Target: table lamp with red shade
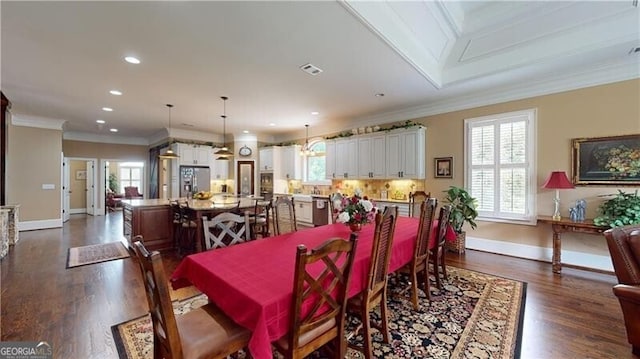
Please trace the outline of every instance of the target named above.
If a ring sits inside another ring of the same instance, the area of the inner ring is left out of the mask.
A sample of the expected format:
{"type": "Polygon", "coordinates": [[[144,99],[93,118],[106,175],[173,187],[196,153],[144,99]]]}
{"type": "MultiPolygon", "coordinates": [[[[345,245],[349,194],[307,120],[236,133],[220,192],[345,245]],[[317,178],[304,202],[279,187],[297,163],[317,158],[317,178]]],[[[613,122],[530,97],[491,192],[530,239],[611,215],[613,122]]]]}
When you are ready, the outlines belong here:
{"type": "Polygon", "coordinates": [[[568,189],[575,188],[573,184],[567,177],[566,173],[563,171],[553,171],[548,177],[542,187],[543,188],[552,189],[556,189],[554,202],[555,208],[553,216],[553,220],[561,220],[560,210],[560,206],[559,189],[568,189]]]}

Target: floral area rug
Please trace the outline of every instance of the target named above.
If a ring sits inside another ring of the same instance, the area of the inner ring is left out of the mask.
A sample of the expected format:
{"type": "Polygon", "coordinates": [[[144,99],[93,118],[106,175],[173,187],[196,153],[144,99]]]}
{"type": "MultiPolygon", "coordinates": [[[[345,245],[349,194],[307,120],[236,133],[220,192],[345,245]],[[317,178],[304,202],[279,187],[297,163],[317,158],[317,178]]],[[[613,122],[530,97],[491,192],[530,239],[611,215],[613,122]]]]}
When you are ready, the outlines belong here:
{"type": "MultiPolygon", "coordinates": [[[[389,282],[389,313],[390,343],[382,343],[382,335],[373,327],[372,332],[373,356],[379,358],[519,358],[526,289],[526,283],[473,271],[448,266],[448,280],[441,291],[431,284],[432,302],[427,301],[425,294],[420,290],[420,309],[415,311],[407,295],[399,293],[407,284],[407,277],[391,275],[389,282]]],[[[153,341],[150,320],[147,315],[113,326],[112,330],[120,358],[127,359],[152,358],[153,341]]],[[[181,301],[174,302],[174,312],[179,315],[208,302],[206,296],[200,295],[181,301]]],[[[347,358],[365,358],[361,352],[349,348],[347,358]]],[[[351,338],[350,342],[358,345],[363,341],[359,333],[351,338]]],[[[358,325],[358,318],[349,318],[348,328],[358,325]]],[[[379,310],[371,314],[372,322],[379,323],[379,310]]],[[[315,358],[321,358],[322,354],[316,354],[315,358]]],[[[275,352],[273,357],[282,357],[275,352]]],[[[243,358],[243,352],[237,356],[243,358]]]]}

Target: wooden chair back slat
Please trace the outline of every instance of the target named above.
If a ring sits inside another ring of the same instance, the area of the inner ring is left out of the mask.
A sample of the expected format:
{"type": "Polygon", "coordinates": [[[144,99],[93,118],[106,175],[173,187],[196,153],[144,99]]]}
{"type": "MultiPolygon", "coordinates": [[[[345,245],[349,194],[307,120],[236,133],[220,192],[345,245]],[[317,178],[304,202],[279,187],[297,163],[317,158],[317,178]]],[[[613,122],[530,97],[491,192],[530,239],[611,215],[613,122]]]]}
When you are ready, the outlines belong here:
{"type": "Polygon", "coordinates": [[[229,212],[224,212],[217,215],[210,220],[205,216],[202,217],[206,251],[207,250],[219,248],[245,242],[251,239],[251,235],[249,214],[245,212],[243,216],[229,212]]]}

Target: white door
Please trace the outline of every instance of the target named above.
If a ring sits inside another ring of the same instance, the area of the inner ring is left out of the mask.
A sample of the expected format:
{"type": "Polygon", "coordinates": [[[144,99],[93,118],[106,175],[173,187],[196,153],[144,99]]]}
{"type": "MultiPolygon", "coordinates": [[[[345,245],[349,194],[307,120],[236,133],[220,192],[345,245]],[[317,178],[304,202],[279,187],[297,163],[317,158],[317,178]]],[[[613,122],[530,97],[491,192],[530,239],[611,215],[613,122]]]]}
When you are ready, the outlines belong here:
{"type": "Polygon", "coordinates": [[[69,158],[63,158],[63,211],[62,218],[63,216],[63,222],[69,221],[70,217],[70,175],[69,158]]]}
{"type": "Polygon", "coordinates": [[[86,161],[86,212],[89,215],[95,215],[95,200],[94,202],[95,194],[95,185],[94,187],[95,179],[95,169],[94,171],[95,166],[93,161],[86,161]]]}

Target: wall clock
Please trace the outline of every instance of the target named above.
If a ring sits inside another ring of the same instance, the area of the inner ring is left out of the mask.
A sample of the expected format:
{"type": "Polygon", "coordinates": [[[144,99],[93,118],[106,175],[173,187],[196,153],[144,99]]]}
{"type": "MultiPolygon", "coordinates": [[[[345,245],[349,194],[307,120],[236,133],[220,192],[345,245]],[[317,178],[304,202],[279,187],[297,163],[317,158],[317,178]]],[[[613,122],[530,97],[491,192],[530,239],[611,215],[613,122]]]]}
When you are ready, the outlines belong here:
{"type": "Polygon", "coordinates": [[[239,149],[239,155],[244,157],[251,156],[252,152],[251,148],[250,148],[245,145],[239,149]]]}

